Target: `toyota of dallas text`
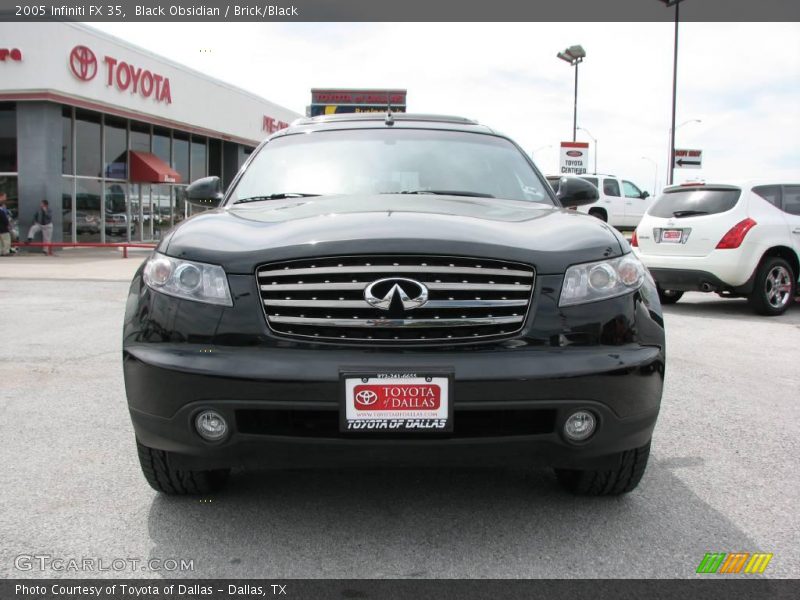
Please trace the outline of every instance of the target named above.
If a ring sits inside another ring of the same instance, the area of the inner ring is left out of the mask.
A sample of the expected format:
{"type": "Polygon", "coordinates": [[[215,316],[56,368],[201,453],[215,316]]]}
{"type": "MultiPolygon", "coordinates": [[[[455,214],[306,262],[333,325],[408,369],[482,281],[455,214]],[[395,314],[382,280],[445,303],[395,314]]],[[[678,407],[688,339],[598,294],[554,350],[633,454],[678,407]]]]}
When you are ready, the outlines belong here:
{"type": "Polygon", "coordinates": [[[268,138],[255,151],[224,194],[216,176],[195,181],[186,191],[190,202],[213,207],[181,223],[167,235],[134,276],[127,301],[123,340],[124,377],[142,470],[151,487],[164,494],[207,494],[224,486],[232,469],[523,465],[554,468],[557,481],[572,493],[591,495],[621,494],[635,489],[645,471],[662,395],[665,358],[664,324],[656,286],[622,235],[601,220],[564,208],[597,201],[597,188],[580,178],[563,178],[554,190],[517,144],[490,128],[463,118],[389,113],[304,118],[268,138]]]}

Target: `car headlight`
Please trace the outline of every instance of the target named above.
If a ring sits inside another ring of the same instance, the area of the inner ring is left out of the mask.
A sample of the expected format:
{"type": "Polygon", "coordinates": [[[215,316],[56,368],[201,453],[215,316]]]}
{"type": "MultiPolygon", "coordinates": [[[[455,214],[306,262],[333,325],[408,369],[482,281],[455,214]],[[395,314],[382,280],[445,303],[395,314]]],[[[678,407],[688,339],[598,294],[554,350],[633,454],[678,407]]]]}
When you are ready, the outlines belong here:
{"type": "Polygon", "coordinates": [[[566,271],[559,301],[559,306],[567,306],[597,301],[622,295],[639,288],[642,284],[646,275],[646,270],[642,263],[634,255],[629,253],[619,258],[571,266],[566,271]]]}
{"type": "Polygon", "coordinates": [[[225,271],[221,266],[190,261],[173,258],[159,253],[154,253],[152,257],[148,259],[144,269],[143,276],[145,284],[155,290],[165,294],[194,301],[227,306],[233,306],[225,271]]]}

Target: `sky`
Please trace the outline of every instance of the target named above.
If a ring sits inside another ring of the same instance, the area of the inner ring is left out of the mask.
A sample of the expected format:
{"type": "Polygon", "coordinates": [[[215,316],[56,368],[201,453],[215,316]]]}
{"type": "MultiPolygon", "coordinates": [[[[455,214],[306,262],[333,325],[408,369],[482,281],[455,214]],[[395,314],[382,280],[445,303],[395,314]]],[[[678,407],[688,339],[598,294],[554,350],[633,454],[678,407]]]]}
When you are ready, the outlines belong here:
{"type": "MultiPolygon", "coordinates": [[[[588,54],[578,70],[578,125],[590,132],[577,131],[577,140],[590,143],[590,171],[597,153],[597,171],[626,178],[652,193],[666,184],[671,118],[673,23],[290,23],[216,23],[210,24],[146,23],[90,23],[91,26],[303,114],[313,87],[406,88],[409,112],[448,114],[471,117],[512,137],[530,154],[544,173],[558,173],[558,144],[572,140],[574,69],[555,55],[570,45],[581,44],[588,54]]],[[[800,181],[800,23],[681,23],[679,47],[676,148],[703,149],[703,169],[676,169],[675,183],[696,179],[789,178],[800,181]]]]}

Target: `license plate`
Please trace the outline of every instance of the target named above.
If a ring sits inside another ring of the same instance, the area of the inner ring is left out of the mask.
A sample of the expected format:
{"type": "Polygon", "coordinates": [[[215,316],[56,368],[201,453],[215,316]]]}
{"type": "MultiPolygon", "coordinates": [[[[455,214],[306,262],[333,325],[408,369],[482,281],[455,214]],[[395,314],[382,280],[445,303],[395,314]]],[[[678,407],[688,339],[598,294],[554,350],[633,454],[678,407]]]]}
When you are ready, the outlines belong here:
{"type": "Polygon", "coordinates": [[[681,243],[682,239],[683,231],[679,229],[666,229],[662,231],[661,240],[662,243],[666,243],[677,244],[681,243]]]}
{"type": "Polygon", "coordinates": [[[452,374],[444,372],[437,373],[410,371],[388,372],[352,373],[343,373],[343,403],[341,407],[340,430],[349,433],[430,433],[451,432],[453,427],[451,394],[452,384],[452,374]]]}

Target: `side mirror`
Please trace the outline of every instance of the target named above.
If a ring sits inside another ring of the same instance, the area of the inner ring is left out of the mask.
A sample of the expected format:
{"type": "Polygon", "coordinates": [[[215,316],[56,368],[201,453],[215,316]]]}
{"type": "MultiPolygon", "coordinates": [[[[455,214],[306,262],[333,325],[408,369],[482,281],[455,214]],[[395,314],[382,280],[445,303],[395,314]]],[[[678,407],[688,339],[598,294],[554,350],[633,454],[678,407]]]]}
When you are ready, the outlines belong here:
{"type": "Polygon", "coordinates": [[[556,196],[564,207],[572,207],[595,203],[599,198],[599,194],[598,190],[594,185],[583,179],[576,177],[563,177],[559,180],[556,192],[556,196]]]}
{"type": "Polygon", "coordinates": [[[214,207],[219,206],[223,199],[224,195],[222,191],[220,178],[216,176],[211,176],[196,180],[189,185],[186,190],[186,197],[188,202],[208,207],[214,207]]]}
{"type": "Polygon", "coordinates": [[[649,192],[645,191],[642,191],[640,197],[642,198],[640,199],[645,199],[649,197],[651,197],[650,196],[649,192]]]}

